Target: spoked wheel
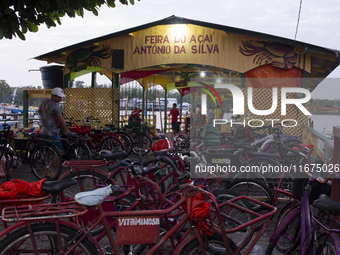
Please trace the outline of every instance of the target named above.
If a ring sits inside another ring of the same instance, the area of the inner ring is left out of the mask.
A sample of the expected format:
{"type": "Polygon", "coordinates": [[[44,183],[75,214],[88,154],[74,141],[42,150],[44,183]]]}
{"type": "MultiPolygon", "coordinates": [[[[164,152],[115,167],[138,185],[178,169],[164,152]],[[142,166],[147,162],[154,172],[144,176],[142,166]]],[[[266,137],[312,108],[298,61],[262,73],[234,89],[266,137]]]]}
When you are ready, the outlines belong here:
{"type": "Polygon", "coordinates": [[[100,147],[102,151],[103,150],[116,151],[121,151],[125,150],[125,147],[121,140],[116,137],[105,137],[102,142],[100,147]]]}
{"type": "Polygon", "coordinates": [[[34,175],[39,179],[45,178],[48,180],[57,180],[60,175],[62,167],[62,162],[60,152],[58,148],[54,144],[50,144],[40,143],[33,148],[30,152],[29,162],[30,162],[31,169],[34,175]]]}
{"type": "MultiPolygon", "coordinates": [[[[27,228],[20,228],[10,234],[3,239],[0,245],[0,255],[17,254],[50,254],[52,255],[63,254],[68,250],[69,246],[68,246],[77,234],[77,230],[71,228],[60,224],[59,227],[59,231],[57,231],[55,224],[47,223],[32,224],[32,236],[27,228]],[[60,245],[63,251],[59,250],[59,245],[60,245]],[[36,253],[34,250],[34,246],[36,249],[36,253]],[[57,242],[61,240],[60,244],[57,242]]],[[[99,254],[97,249],[86,236],[74,249],[70,254],[77,254],[90,255],[99,254]]]]}
{"type": "Polygon", "coordinates": [[[85,144],[81,143],[78,143],[71,145],[70,149],[68,152],[68,157],[67,155],[68,160],[88,160],[92,157],[90,157],[90,152],[88,148],[85,144]]]}
{"type": "MultiPolygon", "coordinates": [[[[213,234],[212,236],[207,235],[207,241],[206,239],[205,248],[206,254],[210,255],[213,254],[227,254],[227,253],[224,242],[222,236],[221,236],[217,234],[213,234]]],[[[180,253],[180,255],[198,255],[202,254],[200,244],[197,238],[190,242],[184,247],[180,253]]],[[[237,250],[237,247],[233,241],[229,238],[228,239],[230,248],[233,253],[237,250]]]]}
{"type": "Polygon", "coordinates": [[[150,137],[146,135],[142,134],[137,134],[133,139],[133,147],[136,147],[144,150],[148,152],[149,152],[151,147],[152,147],[152,141],[150,137]]]}

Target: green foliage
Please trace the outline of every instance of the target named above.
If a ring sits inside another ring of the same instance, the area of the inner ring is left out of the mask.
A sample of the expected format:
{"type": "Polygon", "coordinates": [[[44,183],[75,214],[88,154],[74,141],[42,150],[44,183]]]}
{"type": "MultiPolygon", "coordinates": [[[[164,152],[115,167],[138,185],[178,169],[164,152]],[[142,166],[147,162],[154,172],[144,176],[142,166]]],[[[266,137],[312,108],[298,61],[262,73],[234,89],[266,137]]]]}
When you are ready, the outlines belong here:
{"type": "MultiPolygon", "coordinates": [[[[58,24],[61,25],[61,20],[60,18],[65,16],[74,17],[77,15],[84,17],[84,10],[91,12],[97,17],[99,8],[104,4],[105,4],[109,7],[115,8],[115,0],[71,0],[73,1],[65,0],[18,0],[14,1],[10,0],[1,0],[0,5],[0,39],[5,38],[10,39],[14,36],[18,36],[20,39],[25,40],[25,35],[28,31],[33,32],[38,32],[38,26],[45,23],[48,28],[54,27],[58,24]]],[[[119,0],[120,4],[128,5],[128,0],[119,0]]],[[[130,0],[130,4],[134,5],[134,0],[130,0]]]]}

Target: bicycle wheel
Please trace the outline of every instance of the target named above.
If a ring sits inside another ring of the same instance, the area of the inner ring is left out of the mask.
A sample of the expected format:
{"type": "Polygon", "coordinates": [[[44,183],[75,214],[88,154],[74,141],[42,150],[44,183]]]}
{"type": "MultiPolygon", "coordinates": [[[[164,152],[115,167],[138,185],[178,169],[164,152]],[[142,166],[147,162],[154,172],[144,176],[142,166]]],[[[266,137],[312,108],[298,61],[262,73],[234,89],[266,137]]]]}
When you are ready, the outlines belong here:
{"type": "Polygon", "coordinates": [[[133,141],[132,137],[128,134],[124,132],[118,131],[113,134],[118,137],[123,143],[125,148],[126,153],[127,153],[126,157],[130,155],[132,151],[133,147],[133,141]]]}
{"type": "MultiPolygon", "coordinates": [[[[35,254],[33,248],[33,239],[37,249],[37,254],[52,254],[50,255],[62,254],[69,249],[69,244],[74,244],[72,242],[78,231],[76,230],[61,224],[59,225],[60,233],[58,233],[56,229],[55,224],[47,223],[39,223],[31,225],[33,234],[31,237],[28,228],[24,227],[12,232],[1,241],[0,246],[0,255],[17,254],[35,254]],[[61,252],[58,247],[58,237],[61,238],[61,245],[63,250],[61,252]]],[[[77,254],[88,255],[99,254],[96,247],[92,243],[88,238],[84,238],[78,245],[70,254],[77,254]]]]}
{"type": "Polygon", "coordinates": [[[33,147],[33,148],[30,152],[29,160],[32,172],[39,179],[45,178],[49,181],[58,179],[60,175],[62,167],[62,161],[59,149],[53,144],[45,143],[40,143],[33,147]]]}
{"type": "MultiPolygon", "coordinates": [[[[267,185],[260,181],[256,179],[235,179],[227,185],[226,189],[228,189],[236,192],[241,195],[245,195],[261,201],[267,203],[269,203],[272,195],[272,192],[267,185]]],[[[255,203],[250,202],[252,210],[255,211],[260,211],[262,208],[262,206],[255,203]]]]}
{"type": "Polygon", "coordinates": [[[6,181],[10,181],[12,176],[11,160],[10,159],[6,159],[5,162],[5,167],[6,181]]]}
{"type": "Polygon", "coordinates": [[[338,252],[335,246],[335,242],[332,236],[333,235],[325,236],[323,235],[322,237],[318,237],[317,239],[317,243],[319,244],[316,254],[325,255],[334,255],[338,254],[338,252]]]}
{"type": "MultiPolygon", "coordinates": [[[[207,255],[212,254],[227,254],[222,236],[219,235],[215,233],[211,236],[207,235],[207,239],[205,245],[206,253],[207,255]]],[[[180,255],[193,255],[198,254],[196,255],[202,254],[200,245],[198,239],[196,238],[190,242],[181,250],[180,255]]],[[[232,239],[228,238],[229,245],[233,253],[237,250],[237,246],[236,245],[233,241],[232,239]]]]}
{"type": "Polygon", "coordinates": [[[11,162],[13,166],[14,163],[14,152],[5,146],[0,146],[0,159],[4,157],[5,159],[9,159],[11,162]]]}
{"type": "MultiPolygon", "coordinates": [[[[234,207],[228,214],[229,218],[225,218],[225,229],[232,229],[237,227],[241,224],[247,223],[255,218],[252,214],[246,213],[234,207]]],[[[248,244],[252,237],[253,236],[248,234],[250,233],[252,226],[249,226],[237,232],[229,234],[228,235],[236,244],[238,248],[246,238],[247,239],[244,247],[248,244]]],[[[218,203],[221,204],[229,200],[239,196],[237,193],[229,190],[217,190],[212,193],[216,198],[218,203]]],[[[247,209],[251,210],[251,204],[246,200],[239,200],[234,203],[247,209]]],[[[221,213],[225,213],[230,206],[226,205],[220,208],[221,213]]]]}
{"type": "Polygon", "coordinates": [[[79,185],[74,185],[67,188],[63,190],[63,195],[67,198],[74,198],[75,194],[86,191],[91,191],[99,187],[111,185],[109,184],[116,184],[109,176],[97,171],[94,168],[93,170],[89,169],[72,169],[74,170],[68,172],[67,174],[62,177],[62,179],[73,179],[77,180],[78,184],[79,185]]]}
{"type": "Polygon", "coordinates": [[[275,254],[281,254],[286,252],[295,242],[299,236],[301,223],[301,211],[300,209],[296,209],[292,211],[280,222],[280,223],[276,229],[281,229],[281,231],[275,231],[274,235],[279,237],[276,242],[270,242],[268,246],[266,251],[266,255],[275,254]]]}
{"type": "Polygon", "coordinates": [[[145,153],[148,153],[149,152],[151,147],[152,147],[152,141],[150,137],[144,134],[139,134],[134,137],[133,138],[133,147],[137,147],[139,148],[148,151],[145,153]]]}
{"type": "Polygon", "coordinates": [[[101,144],[100,147],[101,150],[117,151],[121,151],[125,150],[125,149],[124,145],[121,140],[116,137],[107,137],[103,139],[101,144]]]}
{"type": "Polygon", "coordinates": [[[90,160],[90,153],[88,147],[83,143],[75,143],[70,146],[70,148],[67,153],[67,159],[70,160],[90,160]]]}

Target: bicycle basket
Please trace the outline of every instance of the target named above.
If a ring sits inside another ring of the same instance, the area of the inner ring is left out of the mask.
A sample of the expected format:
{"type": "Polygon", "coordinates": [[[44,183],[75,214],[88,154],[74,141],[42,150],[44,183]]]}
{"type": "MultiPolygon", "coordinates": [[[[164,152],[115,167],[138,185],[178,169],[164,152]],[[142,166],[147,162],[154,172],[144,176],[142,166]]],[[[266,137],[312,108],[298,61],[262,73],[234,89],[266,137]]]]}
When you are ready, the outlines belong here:
{"type": "Polygon", "coordinates": [[[26,150],[27,148],[28,143],[28,139],[14,139],[15,143],[15,149],[18,150],[26,150]]]}

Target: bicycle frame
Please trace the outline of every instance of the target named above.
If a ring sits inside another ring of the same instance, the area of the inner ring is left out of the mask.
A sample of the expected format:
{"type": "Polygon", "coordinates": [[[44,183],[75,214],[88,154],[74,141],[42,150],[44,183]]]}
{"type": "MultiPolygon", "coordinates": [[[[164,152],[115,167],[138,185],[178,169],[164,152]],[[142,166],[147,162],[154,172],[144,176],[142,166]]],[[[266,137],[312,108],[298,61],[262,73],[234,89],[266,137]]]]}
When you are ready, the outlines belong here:
{"type": "MultiPolygon", "coordinates": [[[[67,252],[64,254],[70,254],[75,247],[85,238],[89,238],[101,254],[105,254],[98,242],[102,237],[107,236],[109,240],[111,247],[115,254],[120,254],[116,242],[111,234],[111,229],[116,226],[119,218],[134,217],[162,217],[166,224],[168,232],[155,245],[151,245],[150,250],[145,254],[154,254],[167,240],[171,241],[172,254],[179,254],[182,248],[189,242],[195,238],[198,239],[203,254],[205,254],[205,242],[202,235],[196,227],[193,227],[186,231],[184,237],[175,244],[173,238],[182,228],[189,221],[191,226],[196,226],[195,221],[189,217],[188,212],[182,211],[184,214],[183,218],[174,226],[170,227],[169,220],[173,215],[172,213],[186,203],[188,198],[191,198],[200,193],[208,198],[213,207],[214,216],[210,213],[208,219],[209,228],[222,236],[227,253],[230,254],[230,249],[227,234],[235,232],[260,221],[266,219],[266,224],[262,228],[247,250],[245,254],[249,254],[252,249],[267,225],[269,224],[270,218],[276,211],[275,207],[266,204],[244,196],[238,197],[222,204],[218,205],[215,197],[208,192],[192,186],[185,184],[181,186],[182,196],[176,203],[167,209],[159,210],[108,212],[103,210],[101,205],[98,206],[99,216],[84,228],[80,228],[77,224],[62,219],[65,218],[74,218],[79,219],[79,217],[87,212],[87,209],[80,209],[83,207],[75,206],[72,207],[72,203],[62,203],[51,205],[42,205],[27,207],[13,207],[4,209],[3,218],[9,221],[21,221],[0,234],[0,239],[18,227],[26,226],[30,230],[32,242],[34,244],[34,236],[32,232],[31,224],[38,222],[50,222],[55,224],[57,232],[59,237],[60,225],[63,224],[78,230],[78,234],[69,245],[67,252]],[[251,221],[230,230],[225,230],[224,226],[223,215],[219,210],[220,206],[228,205],[228,211],[235,207],[258,217],[251,221]],[[256,202],[267,207],[270,212],[265,215],[261,215],[232,203],[240,199],[247,199],[251,201],[256,202]],[[89,234],[99,224],[104,225],[104,230],[102,234],[95,238],[89,234]],[[115,222],[109,226],[106,218],[116,218],[115,222]],[[187,238],[189,233],[193,233],[193,236],[187,238]],[[216,219],[219,220],[217,224],[214,223],[216,219]],[[71,211],[67,208],[73,207],[71,211]]],[[[63,249],[61,239],[58,242],[60,252],[63,249]]],[[[236,254],[243,248],[239,247],[236,254]]],[[[34,254],[38,254],[36,249],[34,254]]],[[[254,232],[255,226],[252,227],[254,232]]]]}

